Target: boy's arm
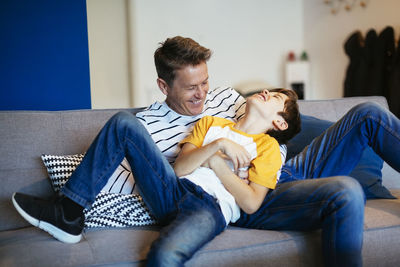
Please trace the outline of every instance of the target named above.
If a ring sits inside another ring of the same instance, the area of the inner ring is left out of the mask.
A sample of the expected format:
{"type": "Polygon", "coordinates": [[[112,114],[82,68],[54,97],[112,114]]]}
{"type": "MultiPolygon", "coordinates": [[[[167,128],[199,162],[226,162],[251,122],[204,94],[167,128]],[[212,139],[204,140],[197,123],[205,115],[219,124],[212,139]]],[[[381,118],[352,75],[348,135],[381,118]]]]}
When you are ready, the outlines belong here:
{"type": "Polygon", "coordinates": [[[174,166],[174,170],[177,176],[182,176],[188,174],[192,172],[203,164],[207,160],[216,153],[220,151],[228,156],[232,161],[235,169],[247,166],[249,165],[251,157],[247,150],[240,145],[228,139],[224,138],[220,138],[204,146],[197,147],[193,144],[188,142],[184,144],[181,150],[179,155],[176,160],[174,166]]]}
{"type": "Polygon", "coordinates": [[[234,197],[236,202],[242,210],[248,214],[251,214],[257,211],[261,205],[265,197],[269,190],[268,188],[253,182],[251,182],[248,184],[233,173],[222,157],[217,153],[210,158],[207,163],[208,165],[216,174],[225,187],[234,197]]]}
{"type": "Polygon", "coordinates": [[[214,141],[207,145],[198,148],[194,144],[190,143],[185,143],[182,148],[174,164],[174,170],[177,176],[180,177],[184,175],[188,174],[192,172],[196,169],[201,166],[202,163],[218,151],[218,143],[214,141]]]}

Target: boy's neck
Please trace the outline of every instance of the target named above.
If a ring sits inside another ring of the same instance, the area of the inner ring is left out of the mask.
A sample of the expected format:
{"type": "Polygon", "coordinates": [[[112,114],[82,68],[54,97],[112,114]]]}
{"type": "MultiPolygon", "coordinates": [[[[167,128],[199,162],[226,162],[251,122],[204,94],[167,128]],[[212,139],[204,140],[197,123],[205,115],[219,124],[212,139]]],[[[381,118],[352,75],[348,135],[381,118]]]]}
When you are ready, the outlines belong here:
{"type": "Polygon", "coordinates": [[[249,116],[244,115],[242,119],[241,119],[235,124],[234,128],[248,134],[257,134],[266,133],[269,129],[273,128],[272,122],[270,126],[270,127],[263,121],[262,121],[258,118],[253,118],[249,116]]]}

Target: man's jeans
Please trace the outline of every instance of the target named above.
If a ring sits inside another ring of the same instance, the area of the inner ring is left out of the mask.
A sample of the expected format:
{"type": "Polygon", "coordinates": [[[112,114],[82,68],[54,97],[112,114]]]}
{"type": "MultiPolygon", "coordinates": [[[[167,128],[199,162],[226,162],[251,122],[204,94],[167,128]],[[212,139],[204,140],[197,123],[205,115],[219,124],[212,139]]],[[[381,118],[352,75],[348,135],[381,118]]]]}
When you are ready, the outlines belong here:
{"type": "Polygon", "coordinates": [[[148,208],[160,224],[167,225],[161,232],[158,240],[153,243],[148,258],[148,266],[180,266],[205,244],[225,229],[226,223],[219,206],[215,199],[198,186],[186,179],[179,179],[171,166],[161,153],[146,130],[134,115],[122,111],[108,121],[87,152],[84,159],[69,180],[63,189],[63,193],[85,207],[89,207],[97,194],[106,183],[108,178],[125,156],[129,161],[139,190],[148,208]]]}
{"type": "Polygon", "coordinates": [[[339,177],[343,175],[348,175],[356,165],[365,147],[370,146],[387,162],[398,171],[400,171],[400,122],[395,116],[374,103],[366,103],[357,106],[350,110],[342,119],[327,130],[327,132],[316,138],[299,154],[287,162],[283,167],[281,178],[277,188],[268,194],[262,206],[255,214],[249,215],[242,213],[240,218],[236,225],[251,228],[285,230],[311,230],[322,228],[322,242],[325,266],[362,266],[361,254],[363,235],[364,195],[358,182],[349,177],[339,177]],[[323,179],[308,179],[313,178],[329,177],[329,176],[339,176],[323,179]]]}
{"type": "MultiPolygon", "coordinates": [[[[333,177],[325,179],[307,179],[349,174],[359,159],[364,147],[370,146],[395,169],[400,171],[399,153],[400,145],[400,123],[398,119],[375,104],[369,103],[356,106],[324,134],[316,139],[298,155],[285,164],[279,183],[275,189],[270,191],[259,210],[253,214],[249,215],[242,212],[241,217],[234,225],[260,229],[295,230],[307,230],[322,229],[322,242],[325,265],[330,266],[362,266],[361,255],[365,198],[360,185],[354,179],[347,177],[333,177]]],[[[177,182],[172,170],[167,161],[162,157],[144,128],[136,119],[126,113],[119,113],[107,123],[89,149],[84,159],[63,189],[64,194],[85,207],[89,207],[95,197],[125,155],[130,163],[139,188],[146,203],[151,211],[161,223],[167,223],[183,211],[184,216],[180,216],[162,232],[159,240],[153,246],[148,259],[156,261],[163,257],[178,264],[183,262],[205,243],[223,230],[223,218],[214,201],[210,196],[188,181],[177,182]],[[204,233],[200,232],[193,222],[199,222],[204,233]],[[163,254],[168,243],[174,246],[163,254]],[[199,195],[203,198],[204,203],[198,201],[199,195]],[[178,259],[173,255],[185,255],[178,259]],[[218,219],[212,219],[218,214],[218,219]]]]}

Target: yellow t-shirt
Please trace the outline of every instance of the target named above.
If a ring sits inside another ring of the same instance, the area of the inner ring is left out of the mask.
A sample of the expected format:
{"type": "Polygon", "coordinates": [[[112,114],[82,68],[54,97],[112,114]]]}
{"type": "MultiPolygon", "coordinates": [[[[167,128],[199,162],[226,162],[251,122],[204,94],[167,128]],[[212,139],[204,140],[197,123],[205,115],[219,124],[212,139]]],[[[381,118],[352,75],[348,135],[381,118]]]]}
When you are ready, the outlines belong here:
{"type": "Polygon", "coordinates": [[[181,142],[181,144],[188,142],[193,144],[198,147],[206,145],[217,139],[224,137],[229,139],[243,146],[248,151],[251,156],[251,163],[249,169],[249,180],[253,182],[271,189],[276,188],[277,179],[277,175],[282,163],[278,141],[275,139],[264,133],[260,134],[248,134],[234,128],[235,123],[229,120],[223,118],[207,116],[197,122],[192,133],[181,142]]]}
{"type": "MultiPolygon", "coordinates": [[[[196,123],[192,133],[180,142],[183,144],[188,142],[193,144],[197,147],[204,146],[215,140],[223,137],[231,140],[243,146],[249,152],[252,160],[248,172],[249,180],[253,182],[271,189],[275,188],[277,180],[277,174],[282,162],[278,142],[273,138],[266,134],[248,134],[240,131],[234,128],[235,123],[229,120],[222,118],[209,116],[205,116],[196,123]]],[[[236,203],[234,197],[229,193],[211,168],[199,167],[191,173],[180,178],[185,178],[200,186],[209,194],[213,196],[217,199],[224,217],[227,223],[237,221],[240,217],[240,208],[236,203]]],[[[227,162],[232,166],[231,162],[227,162]]]]}

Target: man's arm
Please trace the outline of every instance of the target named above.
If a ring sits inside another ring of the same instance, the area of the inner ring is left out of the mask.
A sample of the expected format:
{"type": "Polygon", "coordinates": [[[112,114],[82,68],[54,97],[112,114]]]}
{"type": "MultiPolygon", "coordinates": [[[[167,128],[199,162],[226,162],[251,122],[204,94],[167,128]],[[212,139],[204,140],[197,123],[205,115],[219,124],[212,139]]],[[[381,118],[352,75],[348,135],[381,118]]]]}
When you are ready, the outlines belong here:
{"type": "Polygon", "coordinates": [[[233,173],[222,157],[216,152],[205,164],[213,170],[227,190],[234,196],[236,202],[242,210],[248,214],[251,214],[257,211],[261,205],[265,197],[269,190],[268,188],[258,184],[250,181],[249,185],[243,180],[233,173]]]}

